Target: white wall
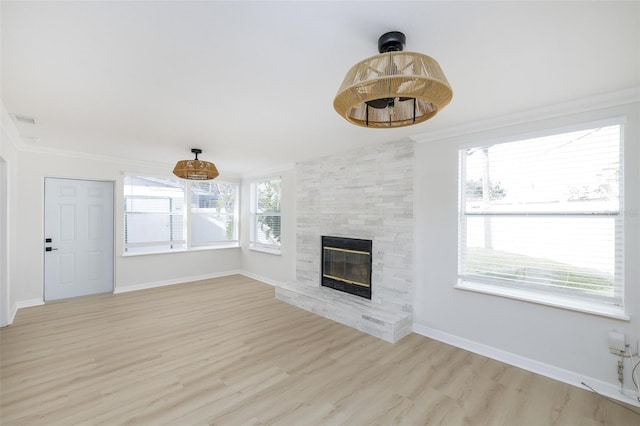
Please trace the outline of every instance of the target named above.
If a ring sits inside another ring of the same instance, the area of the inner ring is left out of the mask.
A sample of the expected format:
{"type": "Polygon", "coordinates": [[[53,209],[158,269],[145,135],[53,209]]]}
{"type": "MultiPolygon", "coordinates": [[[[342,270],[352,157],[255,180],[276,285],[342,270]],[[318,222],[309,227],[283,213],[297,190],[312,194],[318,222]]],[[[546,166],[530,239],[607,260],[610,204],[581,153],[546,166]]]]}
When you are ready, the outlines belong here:
{"type": "Polygon", "coordinates": [[[15,252],[16,275],[11,284],[12,301],[36,301],[43,299],[43,227],[44,177],[52,177],[115,181],[115,291],[182,282],[239,271],[241,267],[240,248],[235,248],[164,254],[154,254],[122,257],[123,223],[122,198],[123,172],[158,174],[167,174],[171,166],[144,164],[131,164],[113,159],[89,157],[71,153],[66,154],[19,150],[18,155],[19,166],[18,175],[20,197],[17,198],[17,215],[10,221],[17,237],[15,252]]]}
{"type": "Polygon", "coordinates": [[[295,277],[296,235],[295,225],[296,221],[295,194],[295,170],[292,165],[281,169],[266,171],[260,174],[243,176],[241,188],[241,199],[240,208],[241,212],[240,239],[242,250],[242,265],[243,273],[252,277],[274,285],[281,283],[292,281],[295,277]],[[250,214],[250,186],[252,181],[277,176],[281,177],[281,255],[276,255],[249,249],[251,215],[250,214]]]}
{"type": "MultiPolygon", "coordinates": [[[[540,126],[535,120],[548,118],[550,127],[602,118],[600,111],[574,104],[571,108],[579,111],[569,117],[566,110],[555,108],[527,117],[505,118],[504,123],[512,126],[470,134],[436,136],[415,146],[415,296],[413,302],[414,330],[444,340],[570,382],[576,378],[585,378],[589,384],[609,387],[605,392],[612,393],[616,386],[616,358],[608,353],[606,332],[614,328],[622,331],[635,343],[640,337],[640,209],[640,108],[636,102],[632,111],[622,108],[610,110],[607,114],[620,115],[630,112],[625,141],[626,147],[626,276],[627,292],[625,300],[631,320],[626,321],[454,289],[457,276],[457,214],[458,144],[474,137],[488,138],[525,132],[540,126]]],[[[148,165],[128,165],[114,160],[82,157],[72,154],[19,151],[3,142],[1,154],[8,164],[10,214],[9,257],[10,304],[43,298],[43,182],[45,176],[116,181],[115,215],[116,219],[116,292],[238,271],[273,284],[295,280],[296,237],[295,171],[292,166],[286,169],[243,178],[241,188],[241,249],[210,250],[195,252],[122,257],[122,205],[122,172],[166,173],[166,168],[148,165]],[[282,176],[282,254],[278,256],[249,250],[249,184],[252,179],[272,176],[282,176]]],[[[626,388],[630,391],[629,365],[627,360],[626,388]]]]}
{"type": "MultiPolygon", "coordinates": [[[[522,123],[522,117],[517,117],[520,124],[504,128],[427,141],[416,145],[416,208],[416,285],[414,307],[414,329],[424,334],[540,372],[580,386],[580,377],[596,388],[613,395],[617,385],[616,363],[618,358],[608,352],[607,331],[615,328],[623,332],[635,346],[640,338],[640,166],[640,107],[637,103],[631,106],[612,108],[605,111],[583,111],[563,118],[557,109],[551,114],[560,117],[547,120],[543,125],[551,128],[610,117],[628,115],[625,135],[626,233],[625,238],[626,260],[625,270],[626,286],[625,306],[631,320],[625,321],[500,297],[454,289],[457,277],[458,143],[481,139],[490,140],[503,136],[522,134],[540,128],[541,122],[522,123]]],[[[625,384],[627,393],[632,393],[629,361],[627,358],[625,384]]],[[[544,114],[537,113],[529,118],[536,121],[544,114]]]]}
{"type": "Polygon", "coordinates": [[[12,322],[15,311],[16,296],[11,290],[12,283],[16,283],[16,243],[17,239],[15,229],[12,224],[17,216],[17,202],[18,186],[17,169],[18,163],[17,138],[18,132],[2,104],[0,114],[1,131],[0,138],[0,159],[4,161],[2,183],[4,193],[0,208],[2,208],[6,223],[0,223],[3,228],[0,232],[0,236],[3,240],[0,249],[0,269],[0,326],[4,326],[12,322]]]}
{"type": "Polygon", "coordinates": [[[115,181],[115,293],[168,284],[172,284],[240,272],[273,284],[293,280],[295,273],[295,187],[293,165],[285,169],[245,179],[241,186],[241,239],[244,249],[235,248],[130,256],[122,256],[123,222],[121,200],[123,196],[122,184],[124,173],[166,174],[169,166],[150,163],[129,162],[111,158],[94,157],[68,152],[47,151],[41,148],[30,149],[23,145],[20,150],[3,142],[2,157],[7,161],[14,188],[9,192],[15,214],[9,216],[11,234],[19,237],[9,238],[10,250],[11,278],[8,285],[10,296],[8,303],[13,311],[18,307],[36,304],[43,300],[43,231],[44,177],[50,177],[115,181]],[[255,177],[282,176],[282,206],[283,224],[282,235],[283,247],[281,255],[276,256],[248,249],[249,229],[249,183],[255,177]],[[19,192],[22,197],[13,196],[19,192]]]}

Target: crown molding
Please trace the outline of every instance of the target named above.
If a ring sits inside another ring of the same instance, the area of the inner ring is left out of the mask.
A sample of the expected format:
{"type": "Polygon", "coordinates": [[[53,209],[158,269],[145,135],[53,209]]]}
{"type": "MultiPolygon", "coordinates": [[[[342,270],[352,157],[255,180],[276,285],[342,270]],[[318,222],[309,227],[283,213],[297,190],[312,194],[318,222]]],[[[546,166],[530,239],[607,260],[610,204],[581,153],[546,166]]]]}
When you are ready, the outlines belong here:
{"type": "Polygon", "coordinates": [[[640,102],[640,86],[619,91],[588,97],[535,109],[518,112],[495,118],[471,122],[436,131],[414,135],[409,138],[417,143],[426,143],[486,131],[525,124],[533,122],[596,110],[640,102]]]}
{"type": "MultiPolygon", "coordinates": [[[[171,175],[171,171],[175,165],[174,163],[158,162],[132,159],[121,157],[93,154],[75,151],[71,151],[45,147],[34,147],[23,144],[19,148],[20,153],[21,152],[58,156],[75,159],[101,162],[115,164],[119,165],[123,174],[148,174],[150,173],[164,176],[171,175]]],[[[230,180],[240,180],[239,174],[234,173],[226,173],[221,171],[219,178],[230,180]]]]}
{"type": "Polygon", "coordinates": [[[61,156],[67,158],[113,163],[121,165],[125,167],[137,167],[163,169],[172,168],[173,164],[143,160],[137,160],[121,157],[87,153],[83,152],[64,150],[55,148],[30,146],[24,143],[19,146],[19,150],[23,152],[48,155],[61,156]]]}
{"type": "Polygon", "coordinates": [[[19,132],[13,120],[9,114],[3,102],[0,101],[0,131],[2,134],[2,142],[7,142],[12,144],[16,149],[20,148],[22,144],[20,138],[19,132]]]}

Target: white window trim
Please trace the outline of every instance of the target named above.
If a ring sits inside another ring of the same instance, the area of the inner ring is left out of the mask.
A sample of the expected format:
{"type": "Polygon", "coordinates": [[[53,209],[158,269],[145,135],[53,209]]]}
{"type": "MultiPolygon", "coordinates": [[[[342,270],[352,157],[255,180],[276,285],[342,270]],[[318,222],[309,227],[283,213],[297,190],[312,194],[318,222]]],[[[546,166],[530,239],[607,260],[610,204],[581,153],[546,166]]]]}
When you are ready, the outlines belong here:
{"type": "MultiPolygon", "coordinates": [[[[259,182],[277,179],[282,183],[282,176],[267,176],[269,177],[255,178],[250,183],[250,221],[249,244],[249,250],[255,251],[278,256],[282,254],[282,248],[281,250],[282,241],[280,245],[271,244],[267,244],[255,241],[256,229],[256,221],[257,185],[259,182]]],[[[282,215],[280,211],[279,216],[282,222],[282,215]]],[[[282,240],[282,233],[281,235],[281,242],[282,240]]]]}
{"type": "MultiPolygon", "coordinates": [[[[234,217],[235,225],[237,231],[235,240],[215,242],[206,245],[202,244],[192,245],[190,232],[191,214],[191,210],[190,206],[191,198],[190,181],[185,181],[185,198],[184,223],[186,239],[173,241],[176,243],[184,243],[186,248],[153,251],[147,252],[127,252],[123,234],[122,242],[121,257],[130,257],[163,254],[179,253],[236,248],[240,248],[240,239],[239,219],[240,215],[239,204],[241,187],[240,182],[232,179],[228,180],[220,180],[220,182],[237,185],[237,193],[235,205],[236,213],[234,217]]],[[[163,179],[172,178],[181,179],[173,176],[150,173],[144,173],[124,172],[123,177],[137,176],[163,179]]],[[[140,243],[140,246],[166,245],[172,242],[151,242],[149,243],[140,243]]],[[[124,178],[119,189],[123,190],[124,186],[124,178]]],[[[122,219],[127,213],[122,209],[122,219]]],[[[127,195],[122,193],[122,200],[127,195]]]]}
{"type": "Polygon", "coordinates": [[[187,181],[187,184],[185,188],[185,205],[190,207],[185,208],[187,229],[185,231],[187,236],[186,251],[195,251],[233,247],[240,247],[240,239],[239,219],[240,215],[239,204],[241,187],[239,182],[230,181],[221,179],[216,182],[228,184],[234,184],[236,187],[236,195],[234,209],[234,227],[236,231],[236,238],[233,240],[229,240],[209,242],[205,244],[201,243],[197,244],[192,244],[191,230],[192,217],[191,199],[192,195],[191,186],[191,182],[199,182],[197,181],[187,181]]]}
{"type": "Polygon", "coordinates": [[[631,318],[621,306],[608,305],[581,300],[565,296],[553,294],[547,294],[521,289],[512,288],[459,279],[457,283],[454,287],[456,289],[475,292],[543,305],[607,317],[622,320],[629,321],[631,318]]]}
{"type": "Polygon", "coordinates": [[[280,256],[281,254],[281,249],[282,248],[271,245],[266,245],[258,243],[251,242],[249,246],[250,250],[264,253],[274,255],[280,256]]]}
{"type": "MultiPolygon", "coordinates": [[[[618,125],[622,125],[621,144],[621,182],[625,182],[627,175],[625,164],[625,139],[627,119],[627,115],[614,114],[601,118],[576,120],[572,124],[564,125],[554,125],[550,122],[558,123],[558,120],[547,120],[535,124],[535,129],[522,132],[507,128],[499,129],[497,136],[494,131],[466,134],[458,144],[458,152],[465,149],[548,136],[591,128],[618,125]]],[[[537,292],[530,290],[477,282],[472,279],[458,278],[454,288],[458,290],[469,291],[549,306],[627,321],[631,319],[625,308],[626,300],[624,293],[622,299],[624,306],[620,306],[592,301],[577,299],[559,294],[537,292]]],[[[624,204],[626,203],[627,185],[623,183],[623,190],[620,202],[620,216],[624,215],[624,204]]],[[[462,210],[463,201],[459,199],[459,228],[464,214],[462,210]]],[[[624,280],[625,273],[623,269],[623,277],[622,292],[630,284],[624,280]]],[[[462,165],[459,164],[460,181],[464,179],[462,165]]],[[[462,240],[458,229],[458,249],[460,249],[462,240]]],[[[628,255],[623,244],[623,261],[628,255]]],[[[458,185],[459,197],[463,195],[458,185]]]]}

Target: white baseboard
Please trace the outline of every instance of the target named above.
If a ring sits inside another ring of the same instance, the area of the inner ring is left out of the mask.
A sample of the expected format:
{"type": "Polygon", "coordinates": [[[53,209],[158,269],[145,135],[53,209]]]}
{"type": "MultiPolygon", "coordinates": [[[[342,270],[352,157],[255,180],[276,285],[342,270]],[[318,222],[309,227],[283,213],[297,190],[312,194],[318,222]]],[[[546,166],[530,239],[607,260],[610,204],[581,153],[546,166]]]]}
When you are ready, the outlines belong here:
{"type": "MultiPolygon", "coordinates": [[[[277,287],[278,283],[265,277],[239,270],[232,270],[209,274],[184,277],[176,279],[166,280],[116,287],[112,293],[116,294],[134,291],[184,283],[196,281],[223,277],[227,276],[240,274],[266,283],[277,287]]],[[[19,309],[41,305],[45,304],[43,299],[33,299],[31,300],[19,301],[14,304],[11,310],[8,325],[12,324],[19,309]]]]}
{"type": "Polygon", "coordinates": [[[239,272],[240,274],[249,278],[271,285],[275,287],[281,286],[282,284],[281,282],[273,280],[264,276],[246,271],[243,270],[239,272]]]}
{"type": "Polygon", "coordinates": [[[640,403],[635,397],[632,389],[624,389],[622,395],[617,386],[594,378],[582,375],[557,367],[485,345],[422,325],[413,323],[413,331],[416,333],[489,358],[556,380],[587,390],[583,383],[589,386],[602,395],[640,408],[640,403]]]}
{"type": "Polygon", "coordinates": [[[11,308],[9,314],[8,322],[5,324],[2,325],[4,326],[2,327],[11,325],[14,322],[16,314],[17,314],[18,308],[16,304],[14,304],[11,308]]]}
{"type": "Polygon", "coordinates": [[[230,270],[232,271],[227,271],[203,275],[183,277],[175,279],[158,281],[117,287],[114,290],[114,294],[153,288],[171,285],[181,284],[189,282],[223,277],[233,275],[242,274],[241,270],[230,270]]]}
{"type": "Polygon", "coordinates": [[[19,301],[15,302],[11,310],[10,315],[9,321],[7,325],[11,325],[13,323],[19,309],[33,307],[37,306],[44,305],[44,299],[31,299],[29,300],[19,301]]]}
{"type": "Polygon", "coordinates": [[[11,308],[9,314],[8,322],[2,326],[8,326],[12,324],[14,322],[16,314],[17,314],[18,308],[16,304],[14,304],[11,308]]]}

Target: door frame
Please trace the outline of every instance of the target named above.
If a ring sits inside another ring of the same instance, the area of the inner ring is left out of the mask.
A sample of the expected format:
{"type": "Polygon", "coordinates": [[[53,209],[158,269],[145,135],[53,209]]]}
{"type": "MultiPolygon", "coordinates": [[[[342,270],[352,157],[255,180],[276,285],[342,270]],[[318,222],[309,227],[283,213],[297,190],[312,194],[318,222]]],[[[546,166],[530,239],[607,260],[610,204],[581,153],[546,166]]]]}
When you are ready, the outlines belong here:
{"type": "Polygon", "coordinates": [[[9,241],[9,207],[8,164],[4,158],[0,157],[0,328],[9,325],[11,321],[10,315],[9,292],[9,241]]]}
{"type": "MultiPolygon", "coordinates": [[[[45,304],[48,303],[45,299],[45,278],[46,272],[45,267],[45,240],[46,236],[45,227],[46,203],[46,191],[45,187],[47,179],[60,179],[91,182],[107,182],[113,185],[112,197],[113,231],[112,240],[113,238],[112,251],[112,287],[111,294],[115,294],[116,280],[116,225],[117,221],[116,216],[116,197],[118,193],[117,188],[117,180],[109,179],[89,178],[85,178],[62,176],[44,176],[42,182],[42,229],[40,241],[41,251],[42,255],[41,259],[42,265],[42,300],[45,304]]],[[[59,300],[48,301],[51,302],[58,302],[59,300]]],[[[110,293],[101,293],[105,295],[110,293]]]]}

